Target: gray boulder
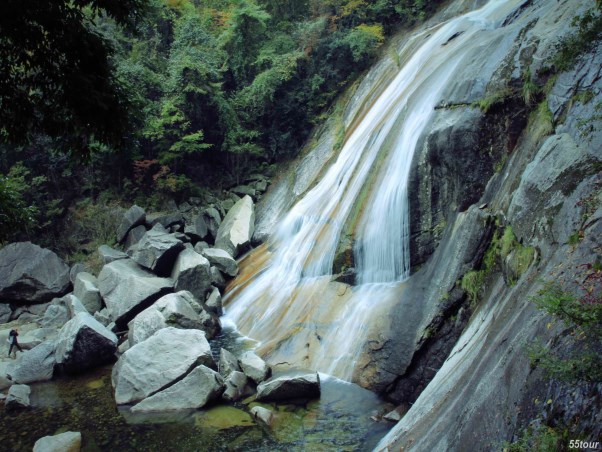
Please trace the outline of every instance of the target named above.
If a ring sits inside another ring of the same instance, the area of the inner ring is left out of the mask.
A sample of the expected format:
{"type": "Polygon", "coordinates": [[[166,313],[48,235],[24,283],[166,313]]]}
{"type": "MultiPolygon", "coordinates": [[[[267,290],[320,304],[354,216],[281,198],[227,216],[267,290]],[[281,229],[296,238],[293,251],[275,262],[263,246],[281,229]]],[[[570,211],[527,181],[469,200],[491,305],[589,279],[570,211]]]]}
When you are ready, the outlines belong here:
{"type": "Polygon", "coordinates": [[[207,242],[203,241],[202,241],[195,243],[194,249],[197,253],[202,254],[202,253],[205,249],[210,248],[210,246],[207,242]]]}
{"type": "Polygon", "coordinates": [[[5,400],[5,409],[8,411],[15,411],[21,409],[30,408],[30,396],[31,390],[29,386],[20,384],[13,384],[9,389],[7,396],[5,400]]]}
{"type": "Polygon", "coordinates": [[[152,214],[147,216],[147,222],[151,227],[151,228],[158,224],[162,225],[163,227],[167,229],[175,225],[184,225],[184,219],[182,213],[178,212],[174,212],[172,213],[160,213],[152,214]]]}
{"type": "Polygon", "coordinates": [[[249,351],[243,354],[239,359],[239,365],[245,375],[258,384],[265,380],[270,374],[271,370],[267,363],[253,352],[249,351]]]}
{"type": "Polygon", "coordinates": [[[128,209],[125,213],[118,227],[116,232],[117,240],[120,243],[124,241],[129,231],[133,228],[137,226],[145,223],[146,219],[146,215],[145,211],[140,206],[135,205],[128,209]]]}
{"type": "Polygon", "coordinates": [[[55,363],[55,349],[56,343],[53,341],[48,341],[40,344],[20,355],[15,362],[8,364],[7,373],[14,382],[20,384],[26,384],[41,381],[46,381],[52,379],[55,363]]]}
{"type": "Polygon", "coordinates": [[[125,326],[136,314],[173,289],[173,283],[171,279],[157,277],[153,274],[141,268],[131,259],[116,261],[104,266],[98,278],[98,284],[100,292],[112,319],[120,329],[125,326]]]}
{"type": "Polygon", "coordinates": [[[232,371],[228,376],[225,381],[225,389],[222,395],[222,398],[227,401],[235,401],[239,400],[249,393],[248,380],[244,373],[237,371],[232,371]]]}
{"type": "Polygon", "coordinates": [[[89,313],[80,312],[75,317],[65,324],[59,333],[56,348],[56,363],[64,370],[70,373],[80,372],[111,361],[117,349],[117,336],[96,320],[89,313]]]}
{"type": "Polygon", "coordinates": [[[62,303],[54,304],[50,304],[45,312],[43,317],[39,322],[41,326],[49,328],[61,328],[71,317],[68,308],[62,303]]]}
{"type": "Polygon", "coordinates": [[[195,368],[180,381],[157,393],[150,396],[131,408],[131,412],[145,412],[168,411],[190,409],[197,409],[203,407],[210,401],[219,398],[224,389],[224,383],[222,377],[215,371],[203,365],[195,368]]]}
{"type": "Polygon", "coordinates": [[[218,316],[223,316],[223,309],[222,298],[219,289],[215,287],[212,287],[212,291],[208,295],[205,303],[208,310],[218,316]]]}
{"type": "Polygon", "coordinates": [[[103,263],[108,264],[114,261],[128,258],[127,254],[121,251],[113,249],[107,245],[102,245],[97,249],[103,263]]]}
{"type": "Polygon", "coordinates": [[[160,276],[168,276],[171,272],[175,261],[178,255],[184,248],[182,241],[176,238],[171,234],[156,230],[150,229],[143,237],[136,246],[127,251],[134,261],[143,267],[148,269],[160,276]]]}
{"type": "Polygon", "coordinates": [[[75,280],[77,276],[80,272],[86,272],[88,271],[86,267],[83,263],[79,262],[73,264],[70,270],[70,275],[69,273],[70,280],[72,284],[75,284],[75,280]]]}
{"type": "Polygon", "coordinates": [[[80,432],[72,432],[68,431],[52,436],[46,436],[37,440],[33,448],[33,452],[79,452],[81,449],[82,437],[80,432]]]}
{"type": "Polygon", "coordinates": [[[188,235],[195,241],[203,240],[207,237],[209,230],[203,214],[199,213],[194,219],[192,223],[185,226],[184,232],[188,235]]]}
{"type": "Polygon", "coordinates": [[[230,276],[236,276],[238,272],[238,266],[236,262],[230,254],[222,249],[216,248],[208,248],[203,251],[203,255],[207,258],[210,263],[215,266],[221,271],[230,276]]]}
{"type": "Polygon", "coordinates": [[[244,196],[255,197],[256,193],[255,189],[249,186],[245,185],[241,185],[233,188],[230,191],[240,196],[244,196]]]}
{"type": "Polygon", "coordinates": [[[214,239],[216,238],[219,227],[221,223],[221,217],[217,209],[211,207],[206,209],[202,213],[203,217],[207,226],[210,236],[214,239]]]}
{"type": "Polygon", "coordinates": [[[107,308],[103,308],[103,309],[99,311],[94,313],[94,318],[100,323],[105,326],[109,325],[111,322],[110,316],[109,312],[107,308]]]}
{"type": "Polygon", "coordinates": [[[166,295],[157,301],[151,306],[139,314],[128,324],[129,332],[128,336],[130,345],[131,346],[143,341],[162,328],[173,327],[187,329],[200,329],[205,331],[207,338],[211,339],[219,329],[213,324],[209,324],[207,330],[203,322],[204,319],[196,312],[202,310],[190,292],[184,291],[166,295]]]}
{"type": "Polygon", "coordinates": [[[175,283],[175,289],[179,291],[182,290],[187,290],[200,300],[205,300],[206,295],[211,286],[211,274],[209,261],[203,256],[192,249],[191,245],[187,245],[187,248],[180,252],[176,260],[171,276],[175,283]]]}
{"type": "Polygon", "coordinates": [[[57,300],[58,303],[62,303],[67,308],[69,313],[70,319],[74,317],[79,313],[88,313],[88,311],[81,302],[74,294],[69,294],[57,300]]]}
{"type": "Polygon", "coordinates": [[[9,304],[0,303],[0,323],[5,323],[9,322],[12,314],[12,311],[9,304]]]}
{"type": "Polygon", "coordinates": [[[52,339],[56,337],[58,332],[56,328],[46,328],[45,327],[31,330],[19,335],[19,343],[23,349],[28,350],[32,349],[47,340],[52,339]]]}
{"type": "Polygon", "coordinates": [[[238,363],[238,360],[232,353],[225,349],[221,348],[220,351],[220,355],[218,365],[219,373],[226,379],[231,373],[236,371],[240,373],[241,369],[238,363]]]}
{"type": "Polygon", "coordinates": [[[202,364],[208,367],[215,367],[210,348],[203,332],[199,330],[185,330],[169,327],[160,330],[146,340],[135,345],[126,351],[119,359],[113,369],[112,376],[112,383],[115,390],[115,399],[117,404],[125,404],[137,402],[181,379],[192,369],[202,364]]]}
{"type": "Polygon", "coordinates": [[[272,401],[293,399],[300,398],[315,398],[320,396],[320,379],[317,373],[313,372],[308,374],[296,375],[287,375],[276,377],[261,383],[257,386],[257,400],[264,401],[272,401]]]}
{"type": "Polygon", "coordinates": [[[254,406],[250,411],[253,418],[268,427],[271,427],[274,419],[274,415],[272,411],[266,408],[259,406],[254,406]]]}
{"type": "Polygon", "coordinates": [[[235,258],[245,249],[249,246],[254,232],[255,216],[253,201],[249,195],[245,196],[231,208],[219,227],[216,238],[215,247],[227,251],[231,256],[235,258]]]}
{"type": "Polygon", "coordinates": [[[139,225],[129,231],[124,244],[124,249],[128,249],[139,242],[146,233],[146,227],[143,225],[139,225]]]}
{"type": "Polygon", "coordinates": [[[53,252],[28,242],[11,243],[0,250],[0,301],[9,302],[26,302],[30,304],[41,303],[49,301],[56,296],[60,296],[67,292],[70,286],[69,268],[65,262],[53,252]]]}
{"type": "Polygon", "coordinates": [[[215,286],[216,287],[220,290],[224,290],[226,287],[226,279],[225,281],[224,276],[222,273],[217,267],[213,266],[211,268],[211,285],[215,286]]]}
{"type": "Polygon", "coordinates": [[[80,272],[76,278],[74,286],[74,295],[78,298],[89,313],[93,314],[102,308],[102,301],[97,283],[97,278],[92,274],[85,272],[80,272]]]}

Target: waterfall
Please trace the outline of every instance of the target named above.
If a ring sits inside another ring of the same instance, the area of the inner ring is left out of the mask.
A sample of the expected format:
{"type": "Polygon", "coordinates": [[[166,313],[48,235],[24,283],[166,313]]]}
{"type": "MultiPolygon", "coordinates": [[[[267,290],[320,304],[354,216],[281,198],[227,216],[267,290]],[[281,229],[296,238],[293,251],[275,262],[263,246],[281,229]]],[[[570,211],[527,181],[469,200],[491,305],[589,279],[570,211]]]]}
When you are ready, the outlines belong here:
{"type": "Polygon", "coordinates": [[[242,272],[225,298],[227,318],[235,323],[242,333],[260,342],[260,352],[268,355],[271,362],[284,362],[302,367],[308,367],[346,379],[351,378],[372,321],[386,315],[386,307],[402,295],[403,281],[410,275],[408,191],[409,167],[419,138],[432,119],[435,107],[447,85],[453,81],[455,71],[469,52],[479,45],[479,37],[483,30],[494,28],[518,1],[493,0],[482,8],[421,32],[422,44],[407,57],[404,65],[361,118],[357,119],[337,157],[317,184],[284,216],[270,240],[242,263],[242,272]],[[342,228],[375,167],[379,169],[356,231],[355,256],[359,285],[352,288],[330,281],[334,256],[342,228]]]}

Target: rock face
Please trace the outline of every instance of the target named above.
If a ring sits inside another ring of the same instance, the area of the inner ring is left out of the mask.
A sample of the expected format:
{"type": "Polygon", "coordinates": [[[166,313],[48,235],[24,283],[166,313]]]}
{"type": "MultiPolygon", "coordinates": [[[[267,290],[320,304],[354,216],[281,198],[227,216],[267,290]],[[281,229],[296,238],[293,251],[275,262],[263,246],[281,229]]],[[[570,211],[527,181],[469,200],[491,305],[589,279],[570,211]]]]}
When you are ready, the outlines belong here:
{"type": "Polygon", "coordinates": [[[218,230],[215,244],[216,248],[220,248],[228,252],[232,257],[236,258],[245,248],[249,246],[254,232],[255,214],[253,201],[250,196],[246,195],[231,208],[221,224],[218,230]]]}
{"type": "Polygon", "coordinates": [[[179,291],[184,290],[191,292],[198,300],[205,300],[206,295],[211,285],[211,279],[210,264],[207,259],[187,245],[188,247],[181,252],[178,256],[173,269],[171,277],[175,282],[175,289],[179,291]]]}
{"type": "Polygon", "coordinates": [[[139,242],[143,237],[146,233],[146,229],[144,225],[139,225],[132,229],[128,232],[127,237],[124,244],[124,248],[127,250],[128,249],[139,242]]]}
{"type": "Polygon", "coordinates": [[[56,348],[56,363],[67,372],[74,373],[80,372],[111,361],[117,349],[117,337],[88,313],[78,313],[75,317],[65,324],[59,333],[56,348]]]}
{"type": "Polygon", "coordinates": [[[115,392],[115,399],[117,404],[125,404],[137,402],[159,391],[185,376],[194,368],[201,364],[210,367],[215,367],[210,348],[203,332],[199,330],[182,330],[169,327],[160,330],[148,339],[132,347],[121,356],[113,369],[112,381],[115,392]]]}
{"type": "Polygon", "coordinates": [[[107,307],[111,318],[121,329],[137,314],[149,306],[156,300],[173,289],[173,281],[166,278],[160,278],[142,269],[134,262],[128,259],[116,261],[104,266],[99,276],[98,281],[100,293],[107,307]]]}
{"type": "Polygon", "coordinates": [[[165,389],[148,397],[130,409],[134,412],[171,411],[173,410],[196,409],[203,407],[210,401],[219,398],[223,391],[224,385],[222,377],[213,370],[203,365],[200,365],[194,369],[180,381],[165,389]]]}
{"type": "Polygon", "coordinates": [[[299,375],[275,377],[267,381],[260,383],[257,388],[257,400],[264,401],[268,401],[285,400],[299,398],[315,398],[320,397],[320,381],[318,373],[311,373],[299,375]]]}
{"type": "Polygon", "coordinates": [[[20,355],[16,361],[8,365],[7,373],[15,383],[22,384],[26,384],[41,381],[50,380],[53,375],[55,362],[55,349],[56,345],[54,341],[48,341],[42,343],[20,355]]]}
{"type": "Polygon", "coordinates": [[[146,217],[145,210],[135,205],[129,209],[125,213],[121,222],[117,228],[116,234],[117,240],[120,243],[124,241],[129,231],[136,226],[144,224],[146,217]]]}
{"type": "Polygon", "coordinates": [[[203,249],[203,254],[208,260],[211,264],[217,267],[221,271],[230,276],[235,276],[238,272],[238,266],[236,262],[229,253],[221,249],[217,248],[209,248],[204,250],[203,249]]]}
{"type": "Polygon", "coordinates": [[[14,411],[31,407],[30,406],[30,396],[31,390],[29,386],[20,384],[16,384],[11,386],[8,392],[5,402],[5,409],[8,411],[14,411]]]}
{"type": "Polygon", "coordinates": [[[0,250],[0,301],[7,302],[18,302],[30,304],[47,302],[53,298],[65,294],[69,288],[70,284],[69,274],[70,268],[54,252],[40,247],[30,242],[21,242],[8,245],[0,250]]]}
{"type": "Polygon", "coordinates": [[[168,276],[171,272],[174,263],[178,255],[184,248],[183,242],[172,235],[155,229],[150,229],[144,236],[135,247],[131,248],[128,252],[133,260],[143,267],[148,269],[161,276],[168,276]]]}
{"type": "Polygon", "coordinates": [[[271,370],[267,363],[254,353],[249,351],[244,353],[239,359],[239,364],[244,374],[256,383],[260,383],[266,379],[270,375],[271,370]]]}
{"type": "Polygon", "coordinates": [[[33,448],[33,452],[79,452],[81,448],[82,437],[80,432],[64,432],[53,436],[46,436],[37,440],[33,448]]]}
{"type": "Polygon", "coordinates": [[[89,313],[93,315],[96,312],[102,308],[102,301],[97,284],[97,278],[92,274],[85,272],[81,272],[76,276],[76,280],[74,286],[74,295],[78,298],[89,313]]]}

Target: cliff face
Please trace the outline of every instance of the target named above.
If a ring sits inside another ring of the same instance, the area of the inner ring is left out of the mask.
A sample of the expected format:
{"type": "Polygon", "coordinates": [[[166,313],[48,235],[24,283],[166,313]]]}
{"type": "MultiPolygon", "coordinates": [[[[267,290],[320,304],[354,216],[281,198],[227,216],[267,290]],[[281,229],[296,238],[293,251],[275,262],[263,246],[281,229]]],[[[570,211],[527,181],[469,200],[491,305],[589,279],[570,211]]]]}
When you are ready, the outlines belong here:
{"type": "Polygon", "coordinates": [[[507,22],[502,40],[508,43],[504,52],[492,51],[490,62],[479,61],[476,68],[465,68],[466,77],[447,93],[430,131],[424,135],[421,151],[414,157],[411,196],[413,261],[416,271],[408,282],[413,303],[421,303],[422,322],[413,338],[407,327],[416,314],[400,303],[390,326],[390,340],[382,350],[382,356],[370,355],[377,370],[369,380],[395,400],[414,403],[409,411],[378,447],[409,450],[491,450],[517,437],[533,421],[568,429],[574,439],[580,434],[594,440],[600,438],[600,387],[593,384],[569,384],[551,380],[529,362],[525,348],[538,340],[561,352],[580,347],[570,339],[567,328],[536,309],[533,299],[546,281],[555,281],[571,292],[585,278],[585,270],[602,258],[601,188],[602,134],[596,105],[600,105],[602,48],[583,57],[574,69],[559,75],[541,97],[539,110],[526,104],[520,96],[523,73],[540,74],[559,36],[567,32],[576,2],[526,2],[507,22]],[[504,230],[514,233],[516,250],[507,255],[497,255],[490,269],[483,260],[504,230]],[[477,301],[471,301],[459,282],[470,270],[482,270],[483,278],[475,290],[477,301]],[[506,93],[486,114],[466,106],[497,92],[506,93]],[[522,266],[516,263],[522,253],[528,257],[522,266]],[[388,383],[385,372],[397,375],[388,383]]]}
{"type": "MultiPolygon", "coordinates": [[[[406,280],[398,298],[366,328],[367,336],[353,373],[353,380],[411,409],[381,443],[380,448],[427,450],[494,449],[517,436],[532,421],[570,426],[572,434],[600,435],[600,388],[590,384],[570,385],[547,379],[539,368],[531,366],[525,348],[538,339],[567,353],[574,346],[565,326],[538,310],[532,300],[546,281],[558,281],[568,290],[576,290],[575,279],[583,278],[582,269],[602,260],[601,184],[602,140],[599,106],[602,101],[602,49],[598,48],[581,58],[573,69],[554,76],[546,68],[560,38],[570,33],[573,18],[593,5],[586,1],[526,1],[505,12],[493,23],[487,23],[477,41],[471,42],[468,57],[442,92],[429,125],[421,135],[411,164],[409,184],[411,276],[406,280]]],[[[277,217],[318,180],[323,167],[335,158],[334,135],[354,127],[354,118],[361,117],[407,57],[403,52],[397,64],[386,58],[375,67],[356,90],[341,119],[333,119],[315,138],[316,146],[264,200],[258,214],[260,231],[269,231],[277,217]]],[[[357,220],[370,197],[363,193],[351,211],[338,243],[333,272],[338,281],[354,284],[354,247],[357,220]]],[[[436,19],[448,18],[474,5],[460,1],[454,3],[436,19]]],[[[410,54],[428,32],[400,39],[410,54]]],[[[366,192],[384,181],[378,177],[378,163],[364,186],[366,192]]]]}

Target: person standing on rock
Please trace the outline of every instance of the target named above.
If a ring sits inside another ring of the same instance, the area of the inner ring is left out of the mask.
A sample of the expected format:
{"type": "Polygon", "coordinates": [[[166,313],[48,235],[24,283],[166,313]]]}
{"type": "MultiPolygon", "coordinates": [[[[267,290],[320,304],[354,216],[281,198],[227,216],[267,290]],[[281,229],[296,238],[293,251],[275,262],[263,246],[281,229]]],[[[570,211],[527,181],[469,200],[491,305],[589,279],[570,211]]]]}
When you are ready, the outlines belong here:
{"type": "Polygon", "coordinates": [[[10,345],[8,354],[10,358],[10,356],[14,347],[16,347],[14,354],[15,353],[14,359],[15,358],[16,360],[16,349],[23,353],[23,351],[18,342],[18,330],[16,329],[11,329],[9,333],[9,341],[10,345]]]}

